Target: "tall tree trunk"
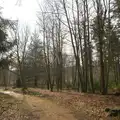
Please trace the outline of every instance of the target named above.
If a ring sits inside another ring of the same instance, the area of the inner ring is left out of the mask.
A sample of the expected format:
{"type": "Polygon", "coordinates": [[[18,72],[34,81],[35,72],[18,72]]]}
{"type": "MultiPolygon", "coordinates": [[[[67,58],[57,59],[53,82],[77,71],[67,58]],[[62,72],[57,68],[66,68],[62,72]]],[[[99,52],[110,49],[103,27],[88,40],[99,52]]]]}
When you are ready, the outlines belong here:
{"type": "Polygon", "coordinates": [[[84,49],[85,53],[84,57],[85,63],[84,62],[85,66],[85,83],[84,81],[85,85],[84,83],[85,87],[84,85],[85,89],[85,92],[87,92],[88,80],[88,57],[87,50],[88,52],[87,48],[88,49],[87,45],[87,41],[86,37],[87,39],[86,34],[86,1],[85,0],[83,1],[84,3],[84,19],[83,23],[84,29],[83,27],[84,31],[84,49]]]}
{"type": "Polygon", "coordinates": [[[90,31],[89,26],[90,28],[89,21],[89,17],[88,4],[88,0],[86,0],[86,6],[87,16],[88,30],[88,49],[89,63],[89,72],[90,80],[92,91],[94,94],[95,92],[93,79],[93,71],[92,58],[92,52],[91,48],[90,35],[90,31]]]}
{"type": "Polygon", "coordinates": [[[103,95],[106,94],[105,83],[105,79],[104,75],[105,71],[104,73],[104,68],[103,53],[103,42],[104,28],[104,21],[102,17],[102,12],[104,12],[100,9],[102,9],[101,6],[101,1],[99,0],[97,3],[97,20],[98,24],[97,22],[98,26],[98,33],[99,47],[100,61],[100,78],[101,92],[103,95]]]}
{"type": "MultiPolygon", "coordinates": [[[[77,14],[77,22],[78,36],[79,42],[75,44],[77,45],[80,45],[80,50],[81,62],[81,66],[78,66],[82,68],[81,70],[81,74],[80,72],[81,75],[78,75],[82,77],[80,78],[81,80],[81,89],[84,93],[83,86],[84,88],[83,82],[85,78],[85,74],[83,73],[85,73],[84,64],[84,58],[83,51],[82,42],[82,38],[80,26],[80,17],[79,4],[78,0],[76,0],[77,14]]],[[[79,57],[79,53],[77,53],[78,55],[79,57]]],[[[80,69],[80,68],[79,67],[79,69],[80,69]]]]}

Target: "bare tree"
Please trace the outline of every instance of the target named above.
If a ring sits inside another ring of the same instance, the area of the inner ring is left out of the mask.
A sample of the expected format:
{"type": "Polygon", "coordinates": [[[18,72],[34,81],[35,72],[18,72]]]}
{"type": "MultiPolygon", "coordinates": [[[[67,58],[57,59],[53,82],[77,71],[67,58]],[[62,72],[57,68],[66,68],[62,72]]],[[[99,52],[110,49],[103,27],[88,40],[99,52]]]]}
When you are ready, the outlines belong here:
{"type": "Polygon", "coordinates": [[[17,54],[15,55],[17,55],[18,69],[20,77],[20,79],[22,83],[22,86],[25,90],[26,86],[27,88],[24,74],[24,66],[26,54],[27,45],[29,38],[29,30],[27,26],[26,27],[22,33],[21,35],[19,31],[18,31],[14,34],[16,34],[17,43],[16,46],[16,50],[17,54]]]}

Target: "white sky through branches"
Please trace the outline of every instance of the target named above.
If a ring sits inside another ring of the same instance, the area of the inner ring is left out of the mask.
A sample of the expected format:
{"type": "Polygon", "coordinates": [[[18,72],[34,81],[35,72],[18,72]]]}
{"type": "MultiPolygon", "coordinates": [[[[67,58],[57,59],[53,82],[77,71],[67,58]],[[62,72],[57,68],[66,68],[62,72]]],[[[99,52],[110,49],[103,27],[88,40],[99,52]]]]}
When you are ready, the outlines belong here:
{"type": "MultiPolygon", "coordinates": [[[[36,16],[36,12],[40,10],[38,5],[37,0],[20,0],[19,1],[21,1],[21,4],[18,3],[20,2],[17,2],[19,0],[4,0],[0,0],[0,7],[1,5],[3,9],[2,10],[2,15],[6,18],[15,20],[18,19],[21,25],[22,24],[27,24],[31,26],[29,27],[33,27],[36,23],[37,18],[36,16]]],[[[42,0],[39,0],[39,2],[40,4],[42,0]]]]}
{"type": "MultiPolygon", "coordinates": [[[[3,17],[8,19],[15,20],[19,20],[19,23],[21,27],[23,27],[27,25],[29,26],[31,32],[33,32],[36,27],[37,15],[36,15],[39,10],[40,12],[39,3],[41,7],[42,7],[45,0],[0,0],[0,5],[3,9],[2,8],[2,13],[3,17]]],[[[71,44],[67,42],[66,46],[65,44],[66,48],[65,46],[64,51],[66,51],[68,53],[70,52],[71,55],[71,44]]]]}

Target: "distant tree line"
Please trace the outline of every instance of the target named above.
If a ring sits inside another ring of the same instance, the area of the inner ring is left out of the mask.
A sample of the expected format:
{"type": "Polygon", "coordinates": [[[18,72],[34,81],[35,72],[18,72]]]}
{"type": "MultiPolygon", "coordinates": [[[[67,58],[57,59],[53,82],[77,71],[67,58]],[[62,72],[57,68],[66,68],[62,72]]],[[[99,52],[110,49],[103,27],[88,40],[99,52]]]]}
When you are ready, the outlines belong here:
{"type": "MultiPolygon", "coordinates": [[[[11,56],[12,62],[11,66],[15,66],[16,70],[22,85],[25,89],[28,86],[27,77],[34,77],[33,84],[34,82],[34,86],[38,87],[39,80],[38,77],[43,76],[42,82],[44,83],[44,86],[52,91],[56,89],[57,91],[65,89],[68,85],[72,89],[83,92],[90,92],[94,93],[99,90],[102,95],[107,94],[109,89],[112,85],[116,87],[120,86],[120,33],[119,35],[120,27],[120,1],[118,0],[74,0],[70,1],[66,0],[47,0],[43,3],[46,5],[40,5],[39,3],[40,10],[37,15],[38,18],[37,23],[37,27],[35,31],[31,34],[28,27],[20,29],[18,24],[13,31],[13,38],[16,42],[13,55],[11,56]],[[66,80],[67,73],[71,68],[71,79],[66,80]],[[66,47],[72,52],[66,52],[66,47]]],[[[6,45],[4,49],[0,46],[1,54],[3,49],[6,51],[6,48],[12,48],[6,45]]],[[[3,37],[3,33],[5,36],[5,33],[1,28],[0,37],[3,37]]],[[[5,41],[5,37],[3,40],[5,41]]]]}

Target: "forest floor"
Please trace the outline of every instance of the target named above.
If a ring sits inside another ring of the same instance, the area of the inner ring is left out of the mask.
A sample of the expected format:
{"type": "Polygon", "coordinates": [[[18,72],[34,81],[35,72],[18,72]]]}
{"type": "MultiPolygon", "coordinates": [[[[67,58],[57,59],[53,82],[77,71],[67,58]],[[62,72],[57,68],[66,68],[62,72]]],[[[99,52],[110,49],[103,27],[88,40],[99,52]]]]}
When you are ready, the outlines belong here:
{"type": "MultiPolygon", "coordinates": [[[[77,119],[78,120],[111,120],[111,118],[108,118],[108,113],[105,112],[106,107],[107,108],[114,109],[120,109],[120,96],[110,95],[91,94],[85,93],[80,93],[72,91],[65,90],[61,92],[50,92],[49,90],[45,90],[37,88],[29,88],[27,94],[36,96],[46,98],[51,101],[52,101],[58,105],[63,106],[63,107],[68,109],[71,110],[74,115],[77,119]]],[[[120,118],[112,118],[112,120],[120,120],[120,118]]],[[[72,120],[71,118],[70,120],[72,120]]]]}
{"type": "MultiPolygon", "coordinates": [[[[120,97],[111,95],[103,96],[102,95],[84,94],[71,91],[57,92],[51,92],[47,90],[43,90],[35,88],[29,88],[27,92],[27,95],[20,94],[13,92],[5,91],[4,95],[5,94],[8,94],[12,96],[18,100],[22,101],[22,106],[21,104],[22,111],[27,111],[27,114],[25,114],[26,118],[30,118],[27,120],[48,120],[46,119],[53,120],[109,120],[108,116],[107,118],[107,113],[105,112],[105,108],[120,108],[120,97]]],[[[16,89],[13,91],[20,92],[20,90],[18,89],[16,89]]],[[[119,118],[114,118],[116,119],[109,119],[112,120],[120,120],[119,118]]],[[[18,119],[21,120],[25,120],[23,119],[18,119]]]]}
{"type": "Polygon", "coordinates": [[[12,95],[10,92],[4,93],[3,94],[0,90],[0,120],[39,120],[35,118],[37,117],[33,114],[33,113],[29,106],[24,102],[22,101],[23,97],[17,94],[15,95],[17,96],[14,96],[15,94],[12,95]],[[20,99],[15,99],[18,98],[20,99]],[[11,95],[8,95],[9,94],[11,95]]]}
{"type": "MultiPolygon", "coordinates": [[[[17,107],[18,109],[13,109],[11,108],[11,111],[13,111],[14,110],[15,111],[16,110],[16,113],[12,114],[15,115],[16,114],[16,116],[18,116],[18,114],[22,114],[20,113],[22,111],[23,114],[22,115],[19,115],[20,116],[19,118],[16,119],[13,115],[12,117],[15,118],[15,119],[11,119],[11,120],[46,120],[49,119],[49,120],[77,120],[77,118],[73,115],[72,111],[69,110],[70,109],[64,108],[63,106],[58,105],[52,101],[46,98],[43,98],[43,97],[36,97],[36,96],[33,96],[33,95],[31,96],[30,95],[23,95],[23,94],[19,94],[11,91],[1,91],[1,93],[5,94],[5,95],[9,95],[15,98],[17,98],[16,101],[13,102],[15,104],[19,103],[17,101],[21,101],[21,105],[16,105],[19,106],[17,107]],[[18,112],[18,109],[20,109],[20,112],[18,112]],[[20,117],[24,115],[25,117],[20,117]],[[27,112],[27,114],[25,112],[27,112]],[[25,113],[25,114],[24,113],[25,113]]],[[[86,120],[84,119],[85,117],[83,116],[83,113],[81,114],[82,115],[81,117],[81,120],[86,120]]],[[[4,116],[4,118],[6,118],[6,120],[9,120],[8,117],[4,116]]],[[[6,109],[6,112],[10,113],[6,109]]],[[[1,117],[1,120],[2,120],[3,116],[1,117]]],[[[6,101],[10,101],[7,99],[6,101]]],[[[7,115],[7,116],[10,116],[10,115],[7,115]]],[[[8,97],[10,99],[11,97],[10,98],[8,97]]],[[[15,100],[15,99],[12,99],[15,100]]],[[[5,98],[4,98],[5,99],[5,98]]],[[[3,103],[2,103],[3,104],[3,103]]]]}

